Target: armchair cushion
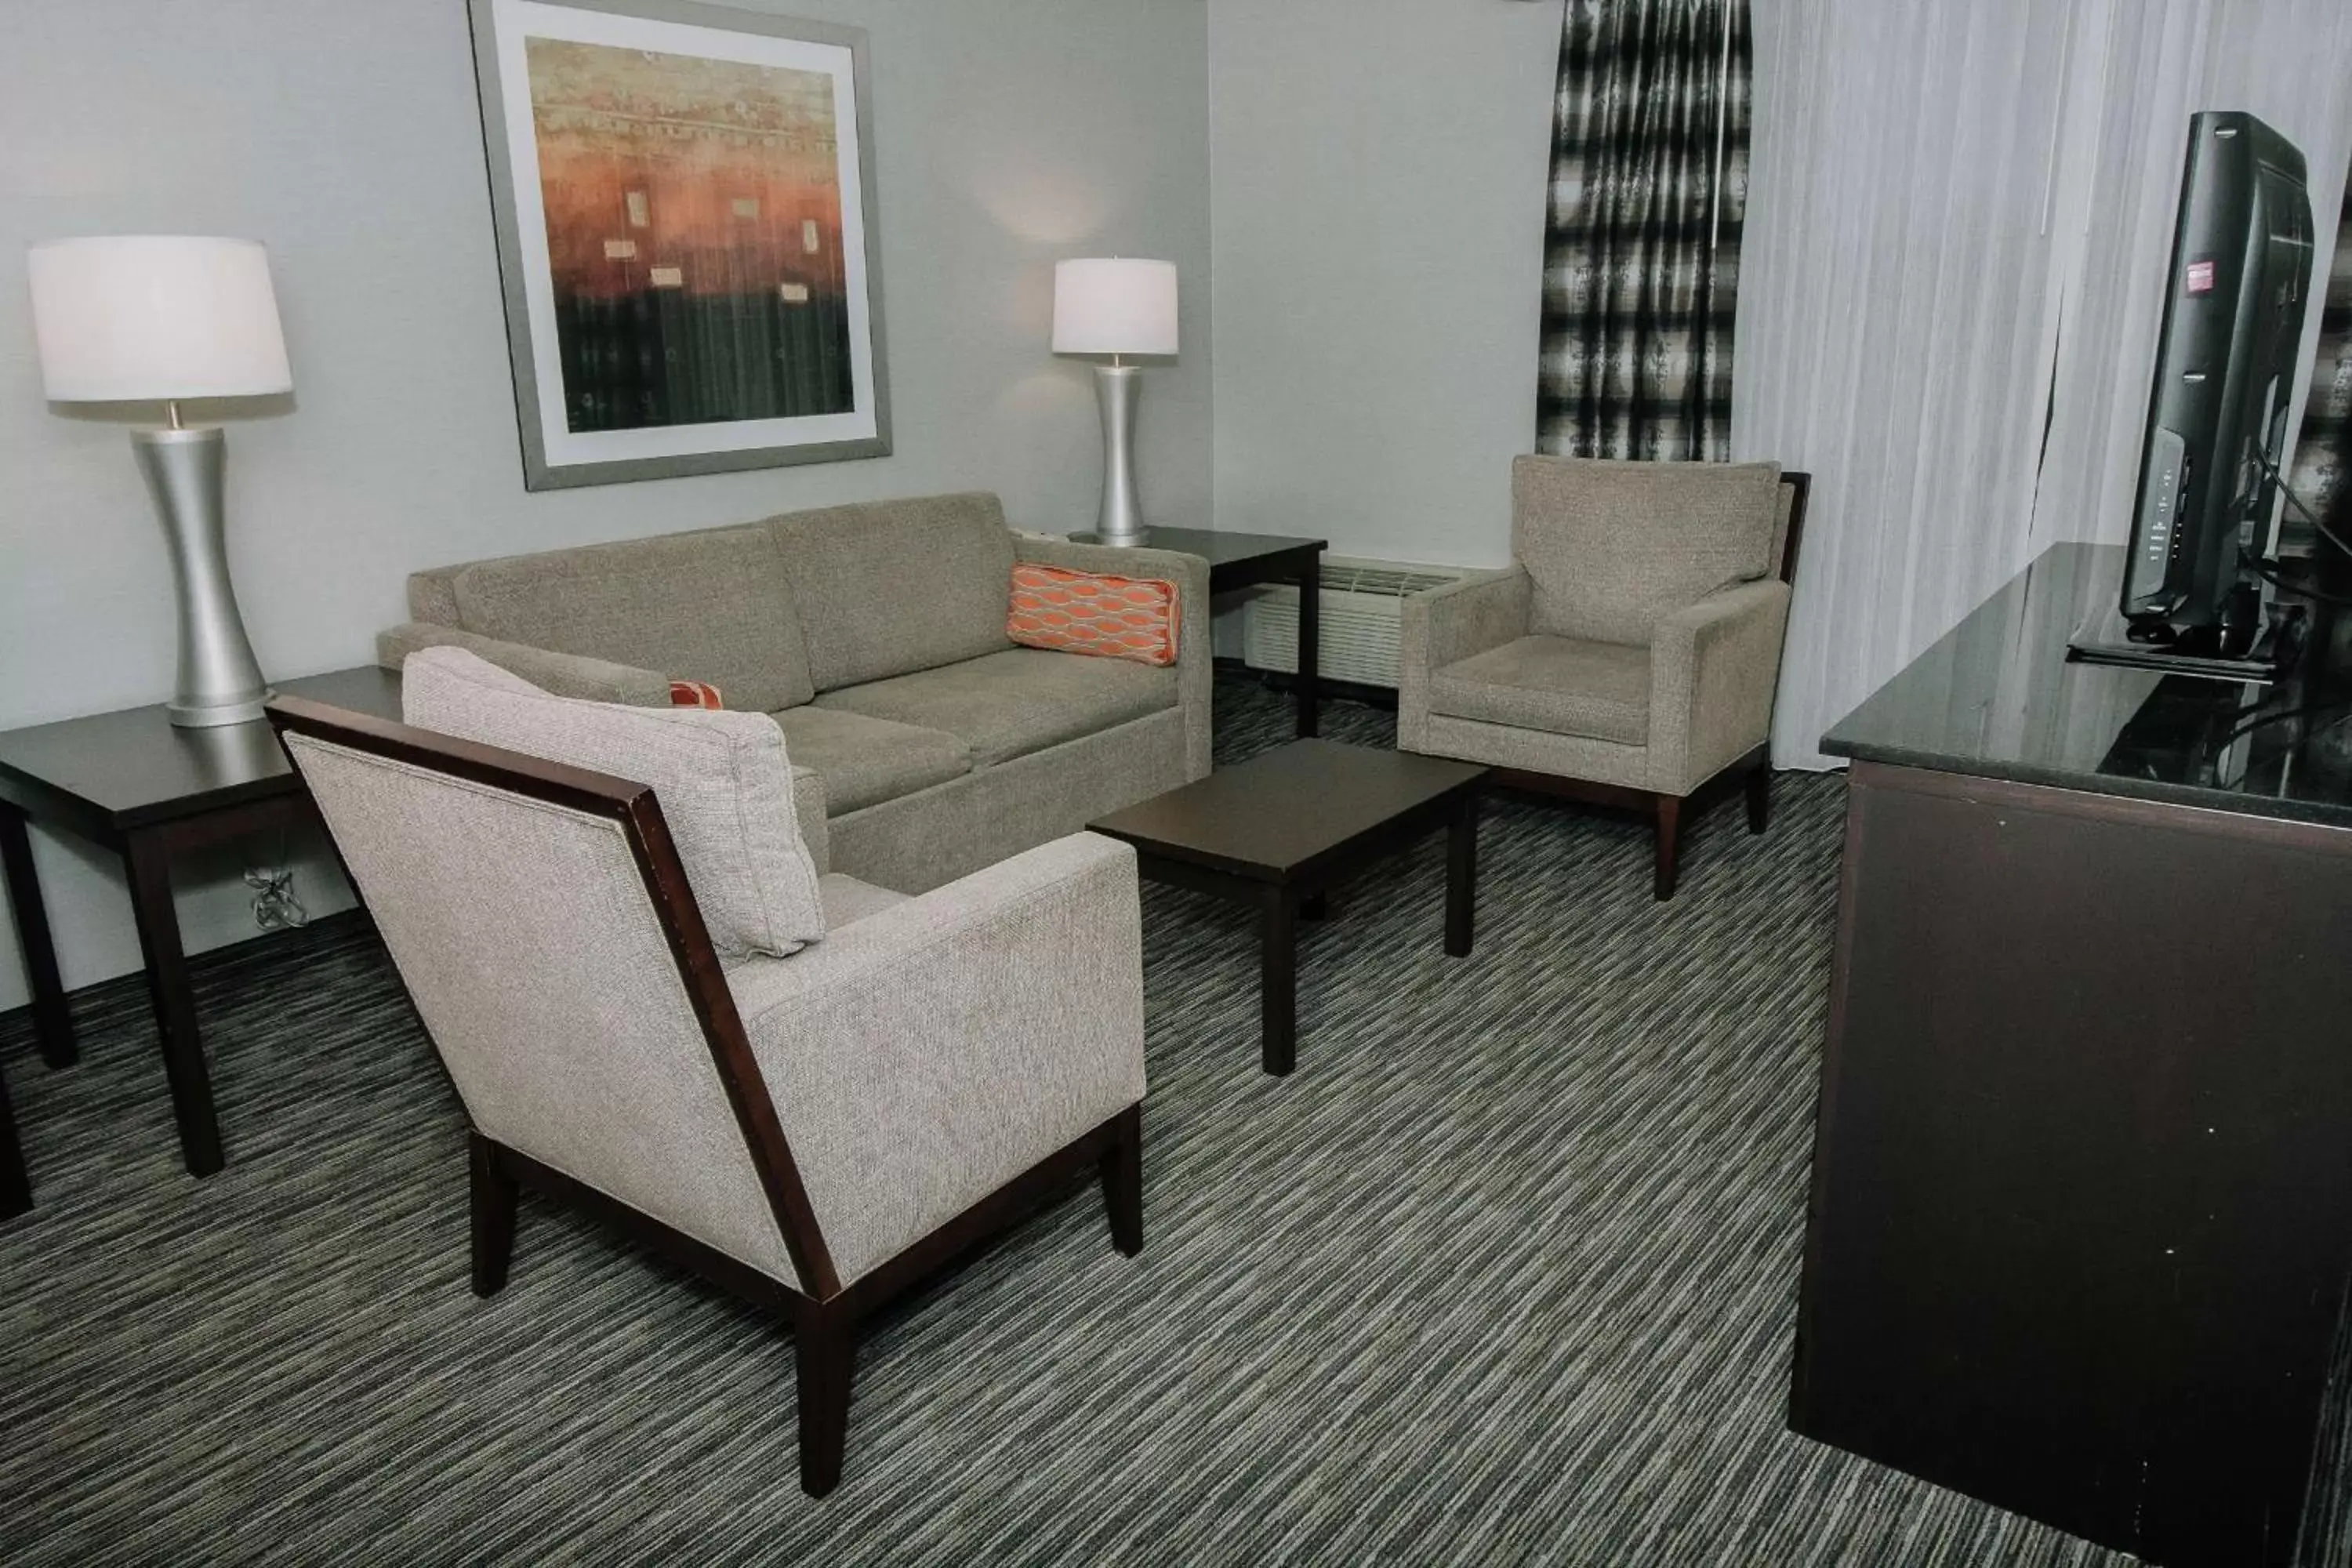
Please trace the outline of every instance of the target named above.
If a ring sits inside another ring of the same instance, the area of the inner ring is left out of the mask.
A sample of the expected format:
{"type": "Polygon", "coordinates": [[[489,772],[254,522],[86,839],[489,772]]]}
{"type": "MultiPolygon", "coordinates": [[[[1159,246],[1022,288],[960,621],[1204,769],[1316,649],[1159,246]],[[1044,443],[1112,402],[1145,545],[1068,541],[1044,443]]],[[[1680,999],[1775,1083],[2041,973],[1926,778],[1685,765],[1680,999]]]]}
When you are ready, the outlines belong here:
{"type": "Polygon", "coordinates": [[[794,763],[815,770],[824,782],[829,813],[844,815],[942,783],[971,771],[971,749],[955,735],[812,703],[773,714],[794,763]]]}
{"type": "Polygon", "coordinates": [[[842,1282],[849,1284],[1061,1147],[1142,1099],[1145,1089],[1139,912],[1136,863],[1129,847],[1089,833],[1055,840],[921,896],[873,910],[791,963],[754,962],[729,971],[728,981],[842,1282]]]}
{"type": "Polygon", "coordinates": [[[427,647],[452,647],[462,648],[551,694],[616,704],[654,707],[670,704],[670,679],[662,672],[500,640],[432,623],[414,622],[399,625],[377,635],[377,660],[383,668],[401,671],[410,655],[427,647]]]}
{"type": "Polygon", "coordinates": [[[907,900],[907,896],[839,873],[830,873],[821,877],[820,889],[829,932],[855,923],[907,900]]]}
{"type": "Polygon", "coordinates": [[[1520,638],[1437,669],[1431,679],[1429,705],[1433,713],[1524,729],[1641,746],[1648,740],[1652,657],[1646,647],[1538,635],[1520,638]]]}
{"type": "Polygon", "coordinates": [[[1180,677],[1172,668],[1016,647],[937,668],[827,692],[819,698],[815,706],[950,734],[970,747],[973,766],[990,766],[1178,706],[1180,677]]]}
{"type": "Polygon", "coordinates": [[[1568,637],[1645,646],[1658,619],[1730,584],[1763,578],[1771,569],[1780,504],[1778,464],[1649,463],[1521,456],[1513,464],[1513,550],[1534,581],[1531,630],[1568,637]]]}
{"type": "Polygon", "coordinates": [[[826,934],[816,869],[794,816],[792,773],[780,731],[765,714],[676,708],[633,708],[555,697],[460,648],[425,649],[407,659],[403,685],[404,719],[415,727],[650,785],[655,792],[717,953],[728,963],[757,954],[787,955],[826,934]]]}

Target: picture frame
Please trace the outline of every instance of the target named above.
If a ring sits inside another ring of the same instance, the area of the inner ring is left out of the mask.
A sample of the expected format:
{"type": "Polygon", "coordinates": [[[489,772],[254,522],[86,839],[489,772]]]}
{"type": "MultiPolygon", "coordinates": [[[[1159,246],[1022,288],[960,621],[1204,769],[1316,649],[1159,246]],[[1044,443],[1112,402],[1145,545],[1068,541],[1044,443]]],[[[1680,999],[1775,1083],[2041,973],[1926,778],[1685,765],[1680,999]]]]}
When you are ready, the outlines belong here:
{"type": "Polygon", "coordinates": [[[883,456],[891,450],[866,33],[863,30],[683,0],[467,0],[527,490],[883,456]]]}

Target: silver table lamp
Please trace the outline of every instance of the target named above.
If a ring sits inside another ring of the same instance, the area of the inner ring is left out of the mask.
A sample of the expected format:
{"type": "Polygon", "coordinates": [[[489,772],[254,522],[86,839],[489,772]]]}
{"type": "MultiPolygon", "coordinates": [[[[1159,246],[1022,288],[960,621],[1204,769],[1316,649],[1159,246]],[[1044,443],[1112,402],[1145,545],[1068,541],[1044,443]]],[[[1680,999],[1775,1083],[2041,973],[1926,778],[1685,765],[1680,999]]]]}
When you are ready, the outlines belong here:
{"type": "Polygon", "coordinates": [[[224,435],[218,427],[187,428],[181,420],[183,400],[265,396],[291,391],[291,379],[265,250],[257,242],[231,238],[142,236],[69,239],[34,246],[27,261],[45,394],[54,402],[164,403],[169,427],[131,431],[132,448],[169,541],[179,607],[178,677],[167,715],[174,725],[208,728],[257,719],[269,696],[236,605],[225,552],[224,435]]]}
{"type": "Polygon", "coordinates": [[[1056,266],[1053,348],[1057,354],[1108,356],[1110,363],[1094,364],[1105,449],[1101,500],[1096,533],[1101,543],[1127,545],[1143,544],[1148,535],[1136,487],[1132,443],[1140,367],[1124,363],[1126,355],[1174,356],[1179,347],[1177,273],[1172,262],[1125,258],[1084,258],[1061,261],[1056,266]]]}

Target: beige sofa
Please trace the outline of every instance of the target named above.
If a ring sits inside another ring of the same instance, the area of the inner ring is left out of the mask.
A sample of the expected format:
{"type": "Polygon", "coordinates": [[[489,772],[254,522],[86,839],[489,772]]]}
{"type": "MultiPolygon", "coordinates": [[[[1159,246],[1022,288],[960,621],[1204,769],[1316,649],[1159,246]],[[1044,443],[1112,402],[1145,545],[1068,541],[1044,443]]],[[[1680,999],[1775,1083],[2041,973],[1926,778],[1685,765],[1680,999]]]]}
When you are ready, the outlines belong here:
{"type": "Polygon", "coordinates": [[[773,714],[794,767],[795,808],[819,865],[902,893],[922,892],[1080,828],[1092,818],[1205,774],[1210,770],[1211,679],[1207,564],[1170,552],[1084,545],[1014,533],[993,495],[963,494],[828,508],[737,526],[466,563],[414,574],[407,585],[412,620],[379,637],[379,661],[394,668],[420,647],[460,645],[557,694],[649,706],[667,705],[673,679],[715,684],[730,708],[773,714]],[[1179,660],[1171,667],[1016,647],[1005,634],[1012,570],[1017,559],[1174,582],[1179,591],[1179,660]]]}

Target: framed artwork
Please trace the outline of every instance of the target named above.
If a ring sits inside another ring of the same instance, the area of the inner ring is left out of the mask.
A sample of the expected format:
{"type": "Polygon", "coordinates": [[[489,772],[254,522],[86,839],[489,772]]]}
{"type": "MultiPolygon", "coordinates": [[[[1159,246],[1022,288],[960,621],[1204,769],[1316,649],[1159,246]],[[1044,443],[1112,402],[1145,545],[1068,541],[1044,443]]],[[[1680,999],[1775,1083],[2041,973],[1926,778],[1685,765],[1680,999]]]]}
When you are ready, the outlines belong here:
{"type": "Polygon", "coordinates": [[[527,489],[885,455],[889,449],[866,33],[680,0],[469,0],[527,489]]]}

